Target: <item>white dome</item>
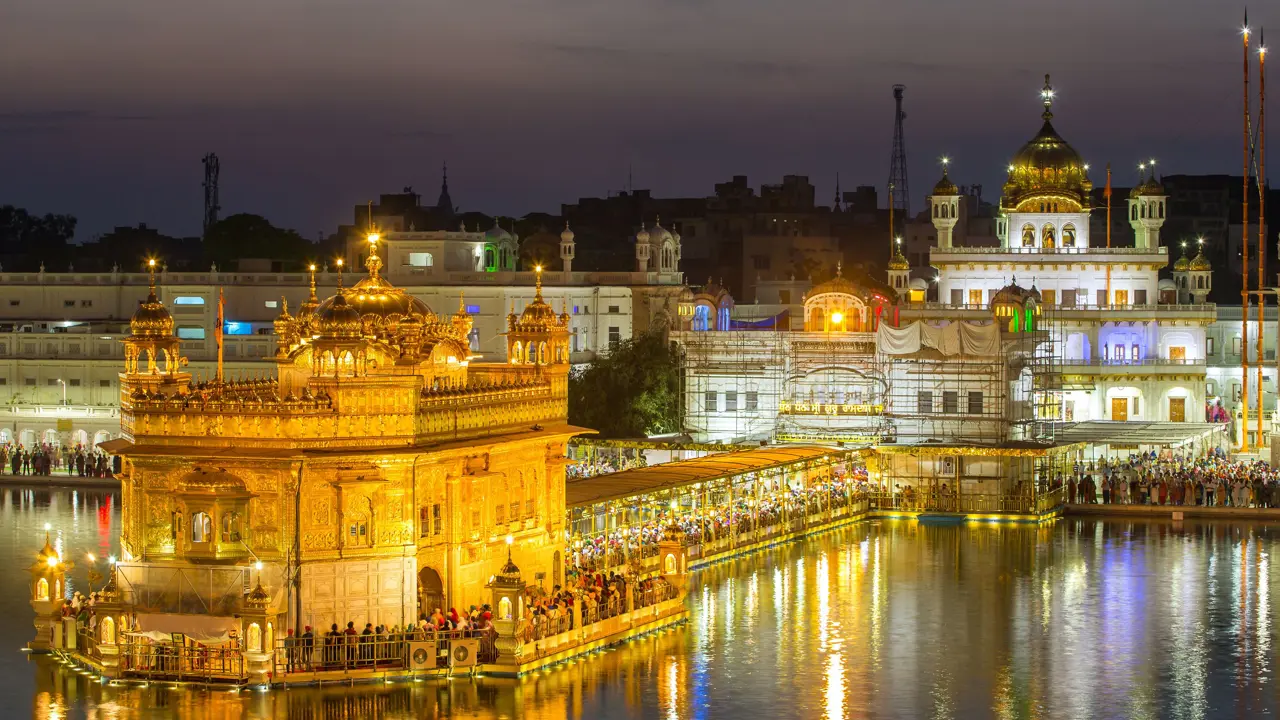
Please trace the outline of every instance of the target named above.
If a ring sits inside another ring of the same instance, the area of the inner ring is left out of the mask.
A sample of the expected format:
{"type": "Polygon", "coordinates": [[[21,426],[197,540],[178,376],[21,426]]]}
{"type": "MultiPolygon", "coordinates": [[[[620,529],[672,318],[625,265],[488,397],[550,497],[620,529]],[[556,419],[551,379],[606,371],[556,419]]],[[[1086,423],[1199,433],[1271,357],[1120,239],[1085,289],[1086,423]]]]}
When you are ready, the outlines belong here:
{"type": "Polygon", "coordinates": [[[909,286],[910,290],[921,290],[919,291],[927,290],[928,286],[928,282],[924,279],[920,278],[915,278],[910,281],[909,286]]]}
{"type": "Polygon", "coordinates": [[[659,224],[655,224],[655,226],[649,235],[652,243],[656,246],[660,246],[673,239],[672,234],[666,229],[659,224]]]}
{"type": "Polygon", "coordinates": [[[561,241],[565,243],[571,243],[574,241],[575,235],[569,226],[568,222],[566,220],[565,228],[560,235],[561,241]]]}
{"type": "Polygon", "coordinates": [[[636,234],[635,239],[638,244],[648,244],[650,240],[650,233],[642,226],[641,230],[636,234]]]}
{"type": "Polygon", "coordinates": [[[1158,281],[1158,290],[1176,290],[1177,286],[1174,280],[1167,278],[1163,278],[1158,281]]]}
{"type": "Polygon", "coordinates": [[[485,232],[485,237],[488,242],[499,242],[511,239],[512,235],[507,231],[499,226],[496,217],[494,221],[494,226],[485,232]]]}

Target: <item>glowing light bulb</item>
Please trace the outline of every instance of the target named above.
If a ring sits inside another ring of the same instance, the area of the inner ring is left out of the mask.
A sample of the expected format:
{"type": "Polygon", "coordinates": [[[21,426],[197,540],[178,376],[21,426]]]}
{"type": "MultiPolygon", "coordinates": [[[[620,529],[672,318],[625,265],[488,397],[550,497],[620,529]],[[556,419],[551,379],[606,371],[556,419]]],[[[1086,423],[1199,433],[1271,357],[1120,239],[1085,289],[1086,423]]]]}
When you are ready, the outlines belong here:
{"type": "Polygon", "coordinates": [[[380,234],[376,232],[372,232],[367,235],[367,239],[370,244],[376,244],[380,239],[380,234]]]}
{"type": "Polygon", "coordinates": [[[56,556],[51,556],[47,558],[47,563],[50,568],[54,568],[58,566],[59,561],[56,556]]]}
{"type": "Polygon", "coordinates": [[[254,566],[256,570],[260,571],[262,570],[264,565],[262,561],[257,561],[254,566]]]}
{"type": "Polygon", "coordinates": [[[94,554],[92,553],[88,553],[87,556],[87,560],[91,563],[92,563],[96,562],[96,558],[94,554]]]}
{"type": "Polygon", "coordinates": [[[843,314],[837,311],[832,314],[831,317],[832,322],[837,325],[841,324],[844,318],[843,314]]]}

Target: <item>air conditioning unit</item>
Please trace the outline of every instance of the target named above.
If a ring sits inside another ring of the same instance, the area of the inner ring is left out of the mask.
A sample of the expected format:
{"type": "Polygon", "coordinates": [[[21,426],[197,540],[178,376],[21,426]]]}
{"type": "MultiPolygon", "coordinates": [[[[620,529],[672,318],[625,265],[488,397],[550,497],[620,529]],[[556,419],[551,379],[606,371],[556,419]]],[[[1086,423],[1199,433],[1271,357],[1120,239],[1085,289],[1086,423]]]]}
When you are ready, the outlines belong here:
{"type": "Polygon", "coordinates": [[[418,670],[433,669],[437,667],[436,648],[436,642],[410,642],[408,650],[409,669],[418,670]]]}
{"type": "Polygon", "coordinates": [[[477,658],[479,647],[479,639],[470,638],[451,641],[449,647],[449,666],[455,668],[462,667],[474,667],[477,663],[477,658]]]}

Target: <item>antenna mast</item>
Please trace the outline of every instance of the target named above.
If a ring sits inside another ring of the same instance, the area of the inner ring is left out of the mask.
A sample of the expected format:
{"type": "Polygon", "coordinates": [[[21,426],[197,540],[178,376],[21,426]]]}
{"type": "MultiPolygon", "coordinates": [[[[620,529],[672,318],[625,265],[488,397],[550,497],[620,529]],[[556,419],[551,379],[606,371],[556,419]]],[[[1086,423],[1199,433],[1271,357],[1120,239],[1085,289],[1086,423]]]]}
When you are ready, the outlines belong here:
{"type": "Polygon", "coordinates": [[[216,154],[210,152],[202,160],[204,167],[204,180],[203,184],[204,196],[203,228],[202,235],[207,235],[211,227],[218,222],[220,209],[219,198],[219,160],[216,154]]]}
{"type": "MultiPolygon", "coordinates": [[[[906,117],[902,107],[905,85],[897,84],[892,87],[895,101],[895,113],[894,132],[890,171],[888,185],[890,195],[889,204],[891,211],[898,210],[899,221],[904,223],[910,218],[908,177],[903,122],[906,117]]],[[[891,219],[890,237],[894,238],[901,234],[894,225],[895,221],[891,219]]]]}

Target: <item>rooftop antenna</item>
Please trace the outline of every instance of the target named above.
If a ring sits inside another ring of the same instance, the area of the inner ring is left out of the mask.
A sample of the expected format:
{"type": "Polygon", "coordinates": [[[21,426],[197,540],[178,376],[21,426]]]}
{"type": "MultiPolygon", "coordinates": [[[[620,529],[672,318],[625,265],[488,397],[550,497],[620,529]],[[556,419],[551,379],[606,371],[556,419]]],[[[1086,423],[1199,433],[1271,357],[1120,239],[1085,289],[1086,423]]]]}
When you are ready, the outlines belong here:
{"type": "Polygon", "coordinates": [[[204,196],[203,227],[202,236],[206,236],[212,226],[218,222],[220,209],[219,198],[219,160],[216,154],[210,153],[202,158],[204,169],[204,180],[203,184],[204,196]]]}
{"type": "MultiPolygon", "coordinates": [[[[893,88],[893,96],[895,100],[895,111],[894,132],[889,179],[889,204],[891,210],[900,210],[899,219],[905,223],[910,215],[908,177],[903,123],[905,116],[902,105],[905,86],[897,83],[893,88]]],[[[891,227],[890,237],[895,237],[899,234],[896,227],[891,227]]]]}

